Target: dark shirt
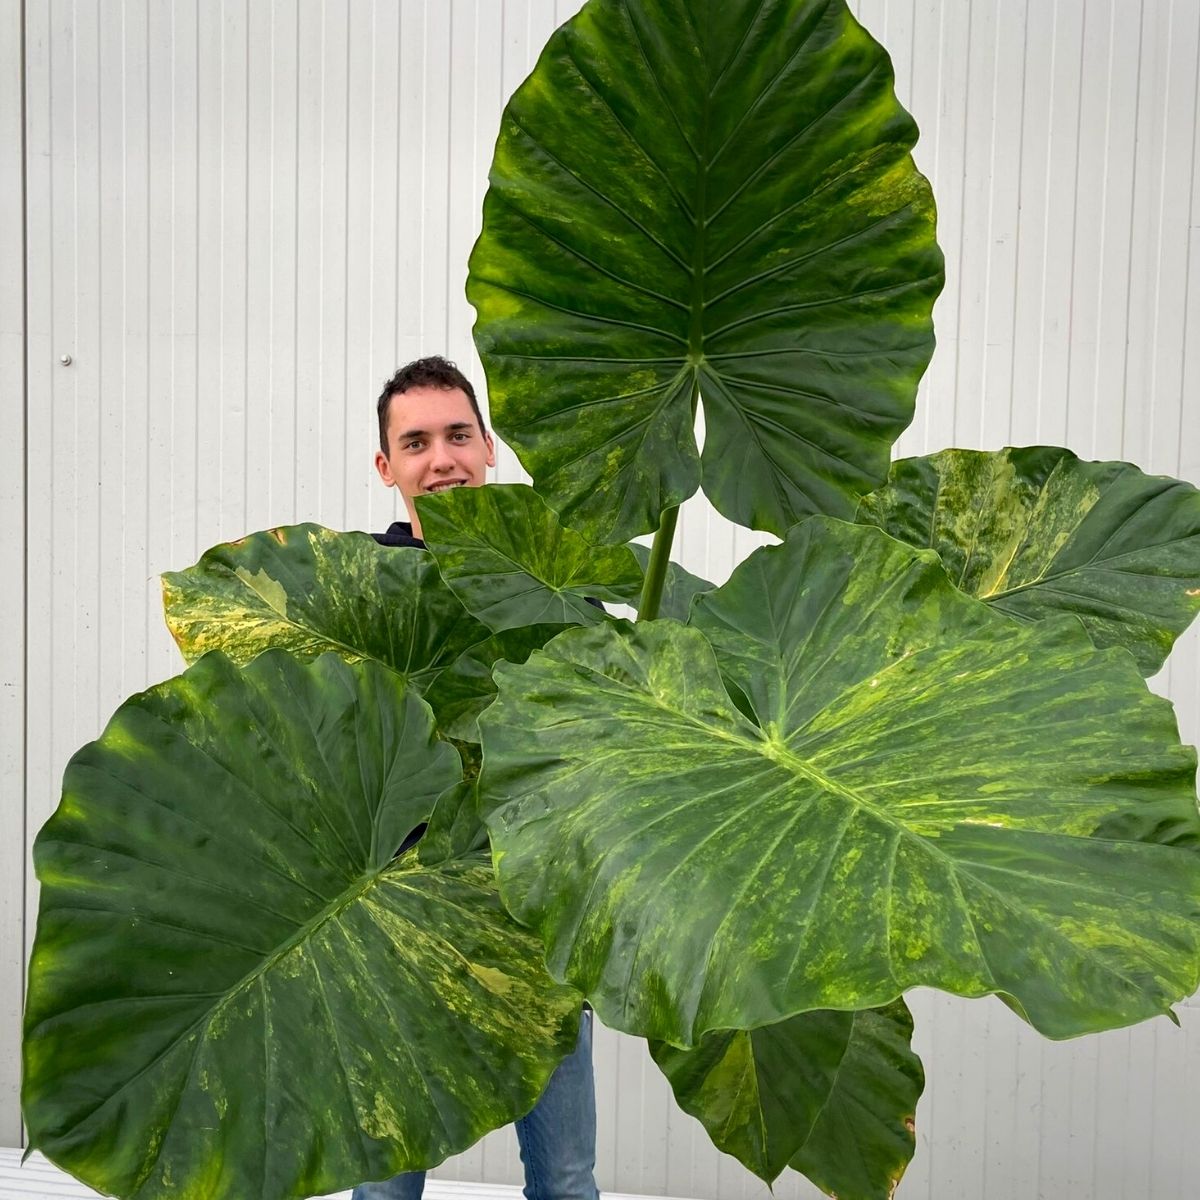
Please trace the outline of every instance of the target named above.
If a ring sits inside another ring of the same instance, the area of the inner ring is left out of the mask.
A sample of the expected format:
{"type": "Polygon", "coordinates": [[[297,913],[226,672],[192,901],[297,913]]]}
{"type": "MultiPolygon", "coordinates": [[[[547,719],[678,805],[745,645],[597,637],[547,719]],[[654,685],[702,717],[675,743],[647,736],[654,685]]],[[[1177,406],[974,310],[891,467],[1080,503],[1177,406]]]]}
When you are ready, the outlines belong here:
{"type": "Polygon", "coordinates": [[[425,543],[420,539],[413,536],[411,523],[398,521],[392,524],[384,534],[376,533],[371,535],[380,545],[421,548],[425,548],[425,543]]]}

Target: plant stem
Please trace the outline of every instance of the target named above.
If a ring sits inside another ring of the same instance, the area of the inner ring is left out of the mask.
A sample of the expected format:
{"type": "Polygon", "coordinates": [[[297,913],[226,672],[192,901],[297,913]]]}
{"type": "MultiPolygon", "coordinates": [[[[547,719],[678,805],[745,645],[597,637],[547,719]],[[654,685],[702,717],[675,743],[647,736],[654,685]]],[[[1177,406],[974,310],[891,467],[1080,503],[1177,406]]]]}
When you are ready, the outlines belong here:
{"type": "Polygon", "coordinates": [[[655,535],[638,608],[638,621],[653,620],[658,614],[679,511],[676,505],[663,511],[659,528],[655,535]]]}
{"type": "MultiPolygon", "coordinates": [[[[652,620],[657,617],[678,518],[679,507],[675,506],[662,511],[659,527],[655,534],[638,607],[637,621],[652,620]]],[[[691,414],[694,427],[699,401],[699,375],[694,373],[691,388],[691,414]]]]}

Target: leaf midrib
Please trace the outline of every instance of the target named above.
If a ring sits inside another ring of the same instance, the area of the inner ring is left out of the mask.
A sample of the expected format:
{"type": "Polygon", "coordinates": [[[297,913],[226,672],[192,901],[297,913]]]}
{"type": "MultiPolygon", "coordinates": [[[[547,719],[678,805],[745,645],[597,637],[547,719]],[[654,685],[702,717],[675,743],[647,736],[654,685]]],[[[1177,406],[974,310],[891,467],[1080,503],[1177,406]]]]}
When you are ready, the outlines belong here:
{"type": "MultiPolygon", "coordinates": [[[[332,650],[337,651],[352,663],[367,661],[376,663],[408,682],[425,675],[439,676],[455,661],[433,662],[424,667],[412,668],[411,663],[403,669],[361,648],[353,646],[313,626],[305,625],[273,606],[268,599],[233,571],[231,576],[236,579],[242,588],[261,602],[265,610],[275,615],[283,623],[310,638],[317,637],[332,650]]],[[[462,649],[461,653],[465,653],[489,640],[493,633],[480,623],[486,635],[462,649]]],[[[263,649],[269,648],[276,643],[271,643],[263,649]]],[[[412,648],[410,642],[408,649],[410,653],[412,648]]]]}
{"type": "Polygon", "coordinates": [[[235,998],[264,976],[299,945],[308,940],[321,928],[341,912],[359,900],[374,886],[390,864],[389,862],[342,892],[319,912],[297,928],[287,940],[271,952],[254,968],[233,985],[219,994],[219,998],[189,1025],[178,1033],[155,1057],[74,1123],[72,1133],[77,1132],[156,1066],[196,1031],[213,1020],[235,998]]]}
{"type": "Polygon", "coordinates": [[[1152,578],[1174,580],[1187,578],[1187,576],[1158,576],[1142,571],[1137,572],[1125,571],[1107,565],[1135,554],[1145,554],[1148,549],[1158,549],[1191,540],[1197,535],[1189,534],[1185,536],[1158,543],[1150,548],[1138,547],[1101,560],[1097,555],[1085,562],[1055,571],[1049,571],[1033,580],[1001,590],[979,595],[978,599],[990,604],[1043,586],[1052,582],[1095,571],[1114,571],[1125,574],[1133,574],[1140,578],[1152,578]]]}
{"type": "MultiPolygon", "coordinates": [[[[591,577],[580,578],[581,572],[602,569],[615,555],[596,553],[590,560],[585,553],[587,549],[608,551],[609,547],[588,547],[582,538],[573,538],[570,528],[544,529],[540,531],[544,537],[558,538],[545,547],[544,561],[536,564],[513,557],[515,552],[487,539],[489,531],[456,526],[448,520],[445,524],[451,536],[440,543],[440,551],[448,557],[479,552],[496,557],[510,566],[511,570],[486,572],[487,577],[522,576],[558,596],[578,596],[576,589],[616,586],[591,577]],[[553,571],[556,575],[564,558],[570,565],[570,574],[560,582],[554,582],[542,576],[538,571],[553,571]]],[[[611,547],[617,551],[624,549],[629,562],[640,571],[636,558],[627,547],[611,547]]],[[[454,574],[457,580],[471,580],[479,577],[456,568],[454,574]]],[[[526,591],[511,594],[517,599],[530,593],[526,591]]],[[[509,519],[530,514],[508,513],[509,519]]],[[[489,611],[501,605],[499,601],[487,606],[489,611]]]]}
{"type": "MultiPolygon", "coordinates": [[[[670,705],[654,693],[603,675],[607,682],[649,700],[654,706],[701,731],[710,739],[716,737],[767,759],[784,770],[808,779],[831,794],[840,797],[859,810],[864,810],[942,861],[956,880],[963,873],[979,887],[994,894],[1007,904],[1009,900],[990,883],[976,875],[971,864],[942,851],[934,839],[920,834],[879,806],[860,796],[849,788],[832,780],[822,772],[810,766],[783,743],[763,737],[757,741],[739,733],[721,729],[691,714],[670,705]]],[[[1105,968],[1120,978],[1128,978],[1105,962],[1105,968]]],[[[962,896],[963,910],[970,920],[972,910],[962,896]]],[[[1065,936],[1051,924],[1050,929],[1060,937],[1065,936]]],[[[1075,837],[1079,835],[1058,833],[1054,836],[1075,837]]],[[[980,946],[980,961],[987,963],[980,946]]]]}

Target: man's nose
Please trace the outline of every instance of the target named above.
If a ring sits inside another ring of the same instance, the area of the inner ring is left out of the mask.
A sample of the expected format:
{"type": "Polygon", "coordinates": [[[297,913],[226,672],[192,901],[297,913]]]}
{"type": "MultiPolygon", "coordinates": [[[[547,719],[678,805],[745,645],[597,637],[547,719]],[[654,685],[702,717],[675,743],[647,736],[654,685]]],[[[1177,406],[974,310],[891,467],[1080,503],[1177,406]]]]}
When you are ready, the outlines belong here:
{"type": "Polygon", "coordinates": [[[431,450],[431,466],[433,470],[442,471],[453,469],[455,461],[448,443],[440,440],[434,443],[431,450]]]}

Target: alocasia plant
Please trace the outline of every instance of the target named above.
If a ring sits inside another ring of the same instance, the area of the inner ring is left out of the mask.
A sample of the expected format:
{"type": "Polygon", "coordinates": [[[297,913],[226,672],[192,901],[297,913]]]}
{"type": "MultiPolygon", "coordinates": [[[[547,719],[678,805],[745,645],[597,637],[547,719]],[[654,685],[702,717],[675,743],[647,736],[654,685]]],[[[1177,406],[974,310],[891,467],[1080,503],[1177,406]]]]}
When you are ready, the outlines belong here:
{"type": "Polygon", "coordinates": [[[463,489],[420,501],[428,551],[387,551],[365,536],[302,526],[251,535],[164,579],[168,621],[192,667],[128,703],[68,767],[62,804],[36,844],[42,903],[27,1006],[24,1101],[32,1143],[83,1180],[120,1196],[297,1197],[436,1162],[528,1107],[567,1047],[584,997],[609,1025],[646,1039],[681,1103],[728,1153],[768,1181],[790,1166],[842,1200],[881,1200],[892,1193],[914,1149],[913,1117],[923,1080],[901,994],[918,984],[1000,998],[1047,1036],[1068,1037],[1166,1013],[1200,983],[1200,833],[1193,750],[1181,745],[1171,708],[1144,685],[1200,606],[1200,495],[1192,486],[1050,448],[956,451],[888,465],[933,346],[929,312],[942,280],[931,193],[908,156],[917,131],[894,97],[888,59],[838,0],[593,0],[555,35],[505,111],[468,286],[495,424],[529,468],[535,485],[463,489]],[[716,587],[669,562],[677,505],[700,487],[731,520],[781,535],[716,587]],[[601,612],[588,598],[636,605],[634,624],[601,612]],[[314,1061],[321,1085],[295,1086],[296,1064],[314,1061]],[[707,431],[701,455],[692,428],[701,404],[707,431]]]}

